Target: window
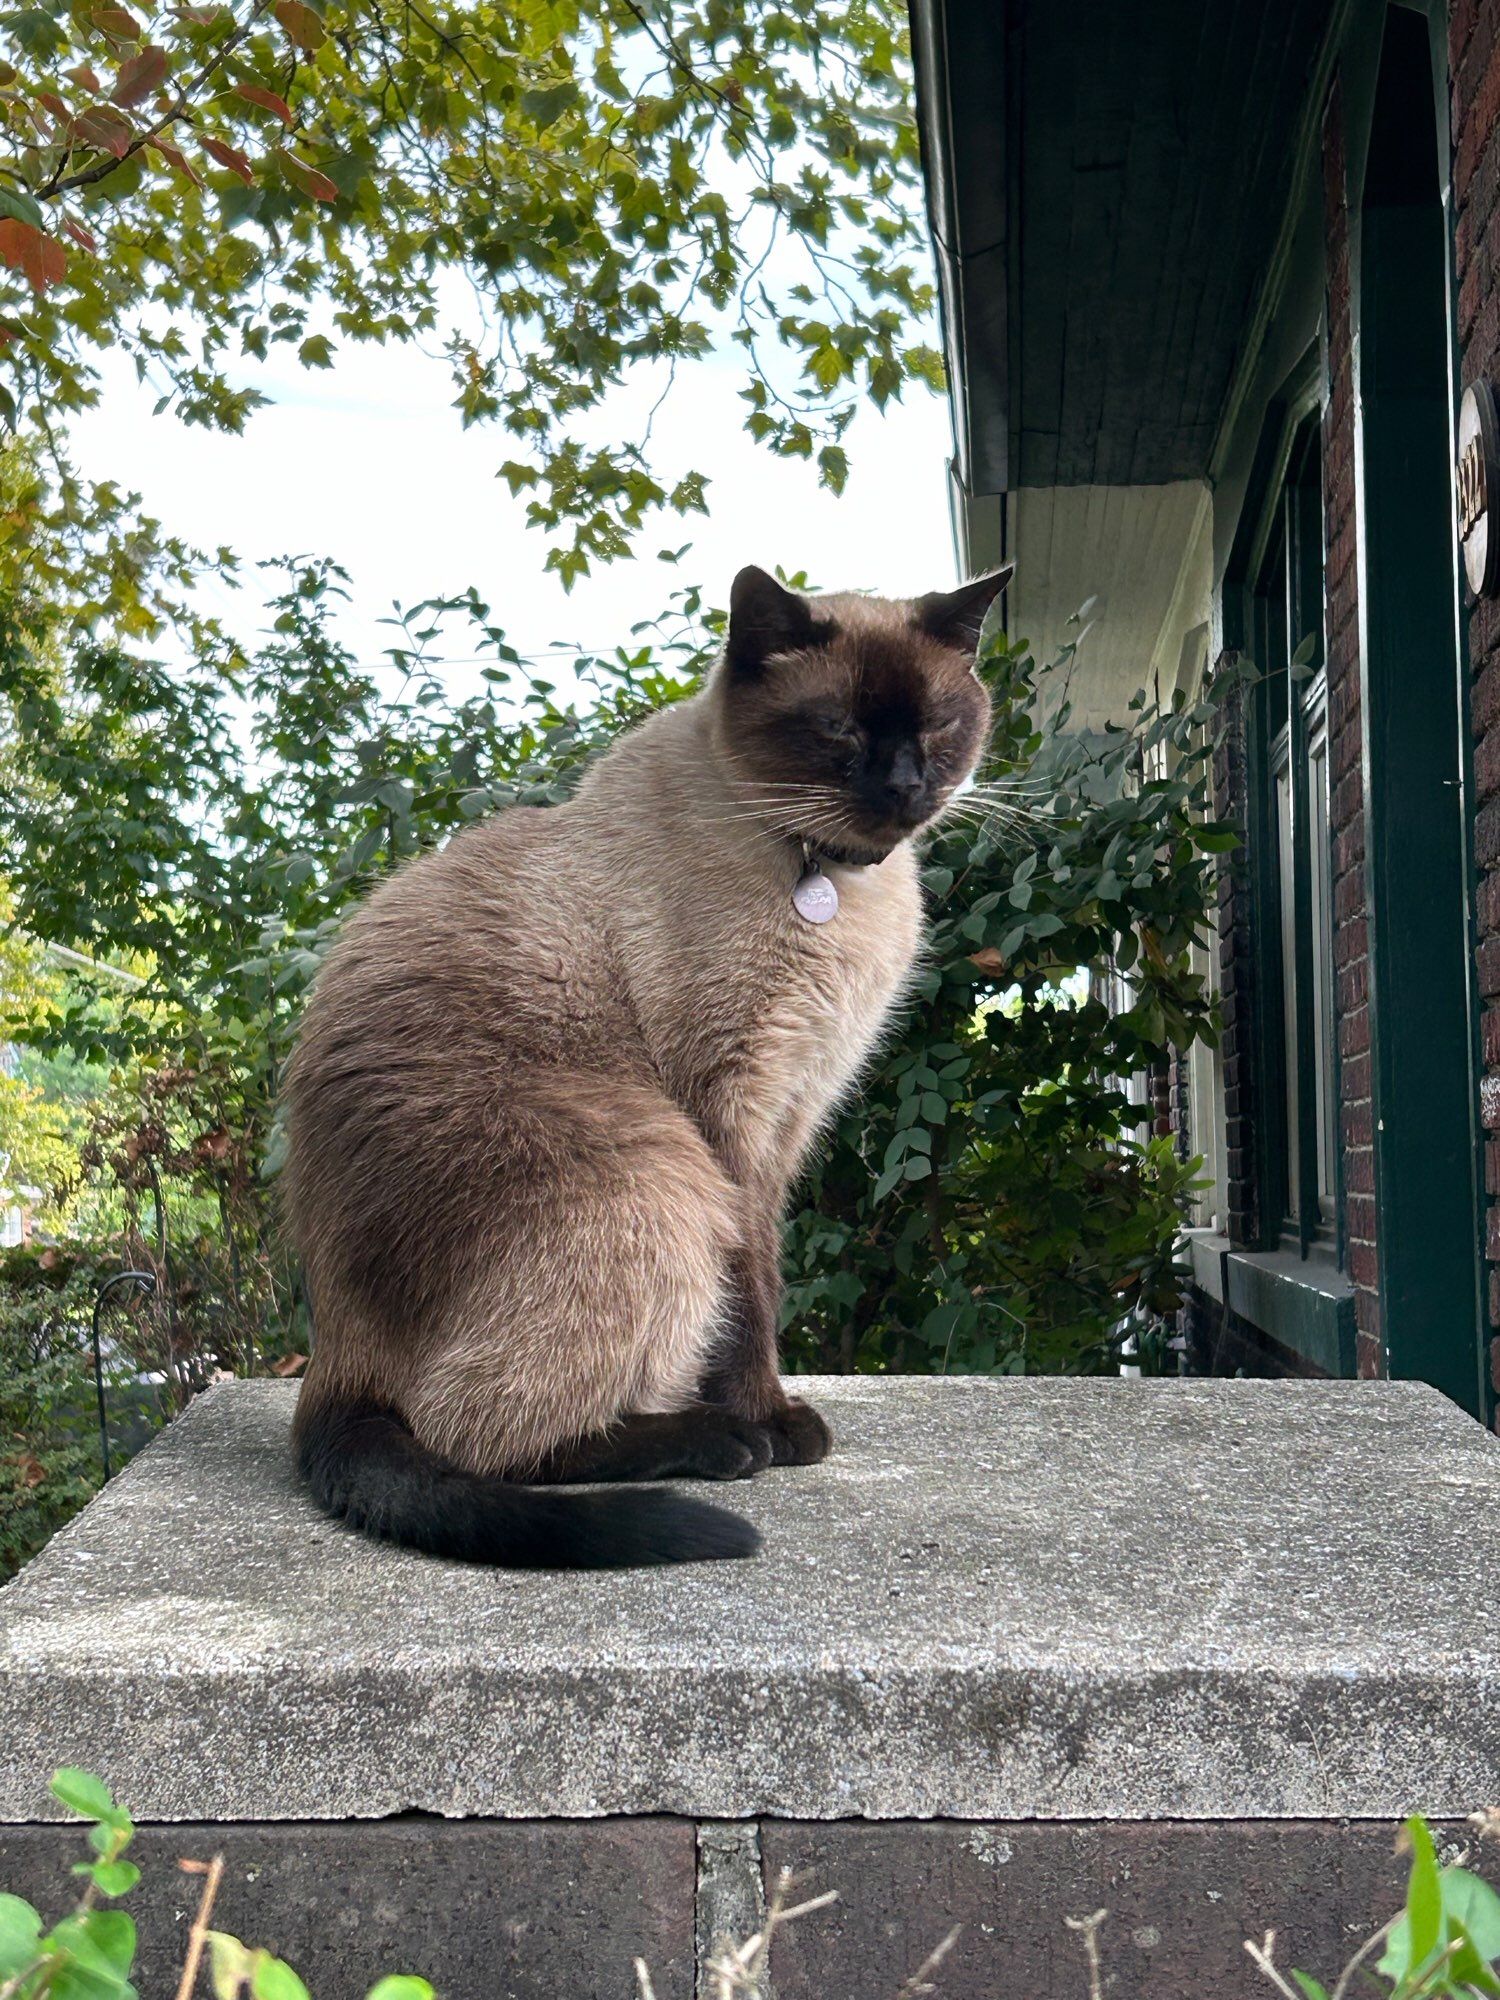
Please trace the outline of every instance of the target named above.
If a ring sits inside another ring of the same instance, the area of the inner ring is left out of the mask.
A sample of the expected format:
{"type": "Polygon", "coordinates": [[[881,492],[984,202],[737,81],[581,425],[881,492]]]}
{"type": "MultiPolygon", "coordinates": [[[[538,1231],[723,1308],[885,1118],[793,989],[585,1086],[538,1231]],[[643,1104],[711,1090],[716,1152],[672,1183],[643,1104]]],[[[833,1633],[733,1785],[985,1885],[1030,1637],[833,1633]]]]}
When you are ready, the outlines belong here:
{"type": "Polygon", "coordinates": [[[1317,1240],[1334,1241],[1337,1169],[1327,695],[1323,635],[1323,520],[1319,442],[1315,416],[1306,417],[1295,431],[1285,471],[1271,506],[1264,549],[1253,583],[1253,651],[1259,669],[1259,799],[1252,803],[1252,837],[1259,834],[1257,865],[1265,1004],[1263,1019],[1264,1215],[1268,1235],[1292,1238],[1304,1251],[1317,1240]]]}

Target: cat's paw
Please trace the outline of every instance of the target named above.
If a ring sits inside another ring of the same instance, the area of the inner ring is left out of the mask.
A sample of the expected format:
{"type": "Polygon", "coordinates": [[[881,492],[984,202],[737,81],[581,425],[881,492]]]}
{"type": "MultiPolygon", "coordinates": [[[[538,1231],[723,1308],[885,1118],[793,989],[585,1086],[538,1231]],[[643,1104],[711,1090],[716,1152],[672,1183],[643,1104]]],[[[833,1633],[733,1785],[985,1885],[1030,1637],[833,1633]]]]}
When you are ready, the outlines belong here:
{"type": "Polygon", "coordinates": [[[768,1427],[727,1413],[713,1412],[711,1420],[696,1424],[676,1472],[678,1476],[728,1480],[752,1477],[774,1462],[774,1442],[768,1427]]]}
{"type": "Polygon", "coordinates": [[[772,1463],[778,1465],[805,1465],[817,1463],[827,1457],[833,1445],[833,1433],[824,1418],[809,1404],[800,1398],[790,1397],[770,1414],[765,1425],[770,1441],[772,1463]]]}

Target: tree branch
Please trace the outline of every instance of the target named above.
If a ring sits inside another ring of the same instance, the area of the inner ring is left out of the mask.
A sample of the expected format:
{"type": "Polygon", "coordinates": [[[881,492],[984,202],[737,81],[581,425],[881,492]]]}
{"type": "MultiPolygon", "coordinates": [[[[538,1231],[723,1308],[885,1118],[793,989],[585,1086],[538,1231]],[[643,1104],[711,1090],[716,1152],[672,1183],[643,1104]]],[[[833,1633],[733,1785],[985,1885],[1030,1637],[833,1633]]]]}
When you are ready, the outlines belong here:
{"type": "Polygon", "coordinates": [[[91,168],[63,177],[67,154],[50,180],[34,193],[37,199],[50,199],[67,192],[102,182],[152,140],[171,127],[190,110],[196,94],[230,54],[245,41],[271,5],[273,0],[256,0],[250,14],[219,46],[179,94],[173,105],[147,130],[138,135],[119,158],[108,158],[91,168]]]}

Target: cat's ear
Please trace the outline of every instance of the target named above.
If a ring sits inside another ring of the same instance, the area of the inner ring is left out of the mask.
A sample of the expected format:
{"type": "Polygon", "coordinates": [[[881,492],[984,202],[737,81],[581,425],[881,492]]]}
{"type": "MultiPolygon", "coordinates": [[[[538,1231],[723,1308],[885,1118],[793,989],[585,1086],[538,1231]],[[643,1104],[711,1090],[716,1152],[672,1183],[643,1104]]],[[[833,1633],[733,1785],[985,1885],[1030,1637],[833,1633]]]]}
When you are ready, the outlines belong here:
{"type": "Polygon", "coordinates": [[[769,657],[827,643],[834,630],[831,620],[816,615],[806,599],[787,588],[757,566],[748,566],[735,575],[730,594],[730,612],[726,651],[729,664],[735,671],[757,672],[769,657]]]}
{"type": "Polygon", "coordinates": [[[932,593],[917,600],[913,606],[914,619],[920,630],[941,642],[970,654],[976,653],[984,619],[992,603],[1011,580],[1016,565],[1008,561],[994,570],[960,585],[954,592],[932,593]]]}

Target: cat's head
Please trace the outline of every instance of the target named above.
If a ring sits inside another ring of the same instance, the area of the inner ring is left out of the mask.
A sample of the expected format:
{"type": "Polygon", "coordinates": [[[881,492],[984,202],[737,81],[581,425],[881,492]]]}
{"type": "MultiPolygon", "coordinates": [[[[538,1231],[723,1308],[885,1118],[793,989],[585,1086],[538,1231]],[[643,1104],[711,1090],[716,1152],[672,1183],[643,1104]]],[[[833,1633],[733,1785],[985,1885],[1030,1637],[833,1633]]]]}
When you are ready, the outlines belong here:
{"type": "Polygon", "coordinates": [[[990,722],[989,696],[973,670],[983,616],[1013,572],[1009,564],[954,591],[904,601],[841,595],[808,599],[756,568],[744,568],[733,581],[725,656],[715,682],[722,702],[723,735],[746,818],[804,839],[832,859],[873,862],[937,818],[983,756],[990,722]]]}

